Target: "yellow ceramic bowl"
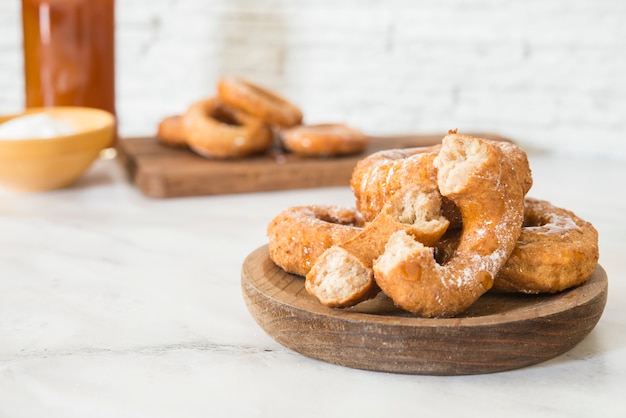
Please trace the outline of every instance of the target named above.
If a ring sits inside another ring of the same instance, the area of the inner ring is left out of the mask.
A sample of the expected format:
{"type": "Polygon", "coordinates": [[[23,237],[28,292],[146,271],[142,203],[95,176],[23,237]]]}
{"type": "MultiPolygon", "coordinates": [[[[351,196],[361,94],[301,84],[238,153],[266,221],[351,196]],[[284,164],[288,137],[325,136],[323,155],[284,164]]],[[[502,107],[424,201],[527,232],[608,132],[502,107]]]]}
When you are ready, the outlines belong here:
{"type": "Polygon", "coordinates": [[[48,108],[31,108],[22,113],[8,116],[0,116],[0,124],[16,117],[37,113],[44,113],[76,128],[77,133],[50,138],[38,139],[0,140],[0,184],[10,189],[22,191],[45,191],[68,186],[77,180],[94,161],[102,150],[113,144],[115,118],[111,113],[98,109],[79,107],[52,107],[48,108]]]}

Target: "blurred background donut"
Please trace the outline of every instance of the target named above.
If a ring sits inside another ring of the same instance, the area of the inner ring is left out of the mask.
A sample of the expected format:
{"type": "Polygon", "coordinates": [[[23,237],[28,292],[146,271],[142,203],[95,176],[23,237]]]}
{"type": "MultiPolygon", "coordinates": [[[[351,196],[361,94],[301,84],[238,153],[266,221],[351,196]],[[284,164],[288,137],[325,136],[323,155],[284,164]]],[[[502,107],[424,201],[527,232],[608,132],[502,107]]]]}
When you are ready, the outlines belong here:
{"type": "MultiPolygon", "coordinates": [[[[286,0],[136,0],[116,2],[116,32],[117,106],[121,136],[149,136],[162,118],[179,112],[195,100],[213,93],[219,78],[229,75],[242,76],[281,94],[300,106],[308,124],[338,121],[358,128],[367,134],[380,135],[444,132],[455,126],[462,132],[494,132],[514,139],[526,146],[575,154],[598,155],[614,158],[626,158],[626,142],[622,141],[626,128],[626,30],[622,22],[626,12],[626,2],[583,0],[573,3],[566,0],[484,2],[468,4],[462,0],[435,2],[404,0],[370,0],[366,2],[294,2],[286,0]]],[[[1,1],[0,6],[0,113],[10,113],[23,107],[23,86],[20,78],[22,63],[20,1],[1,1]]]]}

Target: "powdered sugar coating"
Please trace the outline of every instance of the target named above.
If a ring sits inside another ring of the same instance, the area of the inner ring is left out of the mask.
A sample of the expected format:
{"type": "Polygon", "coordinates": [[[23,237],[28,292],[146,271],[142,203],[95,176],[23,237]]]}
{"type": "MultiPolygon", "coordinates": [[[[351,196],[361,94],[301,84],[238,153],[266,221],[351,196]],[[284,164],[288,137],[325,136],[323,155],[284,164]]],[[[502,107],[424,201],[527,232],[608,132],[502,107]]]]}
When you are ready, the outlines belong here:
{"type": "Polygon", "coordinates": [[[364,223],[363,219],[357,211],[351,208],[328,205],[310,205],[290,208],[282,212],[273,219],[268,226],[269,248],[270,258],[287,272],[305,276],[313,265],[315,261],[326,249],[355,235],[360,231],[364,223]]]}
{"type": "Polygon", "coordinates": [[[452,200],[460,209],[463,220],[463,230],[459,246],[446,264],[437,264],[434,258],[434,250],[415,242],[406,234],[396,233],[389,241],[383,254],[374,265],[376,281],[384,292],[393,299],[396,304],[404,309],[421,315],[435,317],[456,315],[471,305],[492,286],[494,278],[513,250],[521,229],[523,219],[524,195],[532,183],[529,166],[524,153],[516,147],[499,145],[492,141],[451,134],[444,138],[441,149],[432,162],[437,169],[437,183],[441,194],[452,200]]]}
{"type": "Polygon", "coordinates": [[[593,273],[599,257],[598,240],[598,233],[590,223],[580,218],[570,211],[556,207],[546,201],[527,198],[525,206],[525,218],[523,227],[514,250],[496,278],[494,288],[498,290],[528,293],[554,293],[582,283],[593,273]]]}

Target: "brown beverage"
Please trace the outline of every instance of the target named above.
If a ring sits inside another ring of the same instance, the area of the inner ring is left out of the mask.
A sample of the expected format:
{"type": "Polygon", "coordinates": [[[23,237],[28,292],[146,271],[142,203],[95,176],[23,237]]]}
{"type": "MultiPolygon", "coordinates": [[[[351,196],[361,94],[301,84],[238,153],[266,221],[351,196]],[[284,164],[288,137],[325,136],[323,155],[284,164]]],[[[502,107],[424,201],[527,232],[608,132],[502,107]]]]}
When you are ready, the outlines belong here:
{"type": "Polygon", "coordinates": [[[114,0],[22,0],[26,107],[71,106],[82,106],[99,108],[115,114],[114,0]]]}

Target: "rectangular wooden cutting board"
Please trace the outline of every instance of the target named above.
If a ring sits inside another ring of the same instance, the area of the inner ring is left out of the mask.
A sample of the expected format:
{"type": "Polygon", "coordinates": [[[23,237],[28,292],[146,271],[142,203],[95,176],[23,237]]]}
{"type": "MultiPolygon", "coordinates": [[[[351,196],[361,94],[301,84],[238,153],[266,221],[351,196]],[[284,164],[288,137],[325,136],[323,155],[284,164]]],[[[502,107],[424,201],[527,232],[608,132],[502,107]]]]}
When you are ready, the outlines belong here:
{"type": "MultiPolygon", "coordinates": [[[[184,148],[179,149],[162,145],[155,137],[123,138],[118,141],[117,147],[118,157],[127,171],[131,181],[146,196],[158,198],[180,197],[309,188],[348,185],[353,169],[358,161],[370,154],[385,149],[434,145],[440,143],[444,135],[407,135],[409,136],[372,137],[369,147],[361,154],[346,157],[326,158],[306,158],[276,150],[263,155],[243,159],[223,161],[204,158],[184,148]]],[[[509,140],[498,135],[481,133],[473,135],[492,139],[509,140]]]]}

